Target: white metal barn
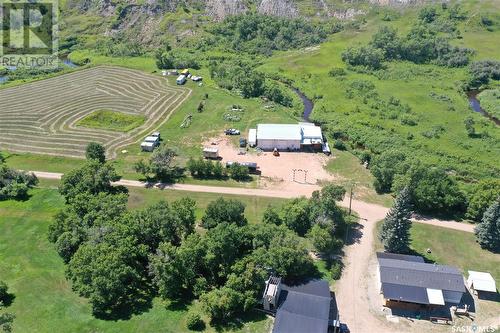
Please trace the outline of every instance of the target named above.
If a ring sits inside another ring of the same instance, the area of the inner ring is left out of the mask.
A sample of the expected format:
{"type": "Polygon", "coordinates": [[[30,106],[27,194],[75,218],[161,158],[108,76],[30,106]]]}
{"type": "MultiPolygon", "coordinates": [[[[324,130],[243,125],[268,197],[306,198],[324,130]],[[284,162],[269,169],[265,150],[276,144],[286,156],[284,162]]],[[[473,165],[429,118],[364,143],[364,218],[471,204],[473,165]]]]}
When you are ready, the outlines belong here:
{"type": "Polygon", "coordinates": [[[259,124],[257,127],[257,146],[264,150],[272,150],[276,147],[279,150],[299,150],[301,147],[302,135],[300,126],[296,124],[259,124]]]}
{"type": "MultiPolygon", "coordinates": [[[[323,143],[323,138],[321,128],[311,123],[299,123],[297,124],[258,124],[256,131],[256,135],[257,147],[258,147],[264,150],[272,150],[276,148],[279,150],[299,150],[302,148],[310,148],[318,150],[321,150],[323,143]]],[[[252,146],[253,137],[256,129],[249,129],[249,144],[252,146]]]]}

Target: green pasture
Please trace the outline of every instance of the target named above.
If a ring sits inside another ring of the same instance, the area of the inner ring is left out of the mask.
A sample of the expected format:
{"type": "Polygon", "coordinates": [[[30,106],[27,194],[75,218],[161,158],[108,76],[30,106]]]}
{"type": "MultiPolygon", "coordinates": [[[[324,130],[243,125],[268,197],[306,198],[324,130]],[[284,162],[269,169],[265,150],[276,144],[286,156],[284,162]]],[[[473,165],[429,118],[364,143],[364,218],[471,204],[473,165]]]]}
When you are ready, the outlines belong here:
{"type": "Polygon", "coordinates": [[[93,112],[77,122],[77,126],[92,128],[102,129],[121,132],[127,132],[142,125],[145,121],[145,116],[139,115],[134,115],[117,112],[109,110],[99,110],[94,112],[93,112]]]}
{"type": "MultiPolygon", "coordinates": [[[[382,21],[380,14],[372,13],[359,31],[348,29],[330,37],[329,41],[314,48],[278,53],[265,61],[260,70],[273,73],[292,80],[294,85],[315,101],[312,118],[328,125],[330,129],[355,129],[357,135],[379,152],[392,144],[395,138],[406,144],[413,157],[457,171],[463,178],[480,178],[498,171],[497,156],[500,151],[500,132],[494,123],[479,114],[473,112],[461,87],[461,82],[467,79],[467,68],[452,69],[438,66],[395,61],[387,63],[387,68],[376,75],[355,72],[347,69],[340,56],[347,47],[366,44],[380,25],[394,26],[400,34],[405,33],[416,16],[416,10],[405,10],[404,15],[390,22],[382,21]],[[381,99],[387,101],[392,96],[409,105],[417,121],[415,126],[404,125],[399,117],[392,119],[381,110],[375,112],[360,98],[350,98],[345,91],[356,81],[372,82],[381,99]],[[477,137],[468,137],[463,123],[468,116],[474,118],[477,137]],[[328,74],[332,68],[346,68],[346,76],[333,77],[328,74]],[[442,134],[428,139],[422,134],[436,129],[442,129],[442,134]]],[[[476,25],[473,35],[464,32],[460,43],[476,50],[474,59],[500,59],[498,54],[499,26],[492,31],[476,25]],[[475,38],[482,42],[474,43],[475,38]]],[[[490,1],[479,2],[474,1],[463,5],[467,12],[489,14],[488,8],[498,10],[498,2],[490,1]]],[[[472,31],[473,22],[461,22],[458,28],[462,31],[472,31]]]]}

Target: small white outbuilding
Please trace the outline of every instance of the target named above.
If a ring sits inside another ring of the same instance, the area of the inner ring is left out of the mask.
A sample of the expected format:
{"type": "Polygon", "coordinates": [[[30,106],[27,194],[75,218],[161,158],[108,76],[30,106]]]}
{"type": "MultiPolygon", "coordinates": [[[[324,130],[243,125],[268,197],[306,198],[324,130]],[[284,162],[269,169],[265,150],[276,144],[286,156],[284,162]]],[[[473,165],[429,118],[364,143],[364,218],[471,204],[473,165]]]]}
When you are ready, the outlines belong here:
{"type": "Polygon", "coordinates": [[[476,291],[483,291],[496,293],[497,291],[495,280],[493,278],[490,273],[473,271],[468,271],[469,275],[467,282],[468,287],[476,291]]]}
{"type": "Polygon", "coordinates": [[[249,129],[248,139],[248,143],[250,147],[255,147],[257,142],[257,130],[255,129],[249,129]]]}

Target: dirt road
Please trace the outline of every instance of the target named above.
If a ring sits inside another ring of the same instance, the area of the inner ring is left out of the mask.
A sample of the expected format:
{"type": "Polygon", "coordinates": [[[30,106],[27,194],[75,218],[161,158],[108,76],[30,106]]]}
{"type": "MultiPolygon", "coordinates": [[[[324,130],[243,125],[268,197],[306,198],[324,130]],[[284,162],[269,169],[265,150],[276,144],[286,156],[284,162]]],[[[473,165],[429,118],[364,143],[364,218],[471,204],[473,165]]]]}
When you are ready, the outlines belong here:
{"type": "MultiPolygon", "coordinates": [[[[233,187],[208,186],[200,185],[178,184],[148,184],[144,182],[132,180],[120,180],[115,184],[131,187],[147,187],[149,186],[166,190],[172,190],[196,192],[213,193],[241,195],[282,198],[294,198],[302,195],[306,196],[310,196],[313,191],[320,189],[319,185],[301,185],[302,191],[292,191],[288,188],[266,189],[252,189],[233,187]]],[[[388,208],[378,205],[366,203],[358,200],[352,200],[352,209],[357,212],[361,218],[373,221],[377,221],[383,218],[388,213],[388,208]]],[[[469,232],[473,232],[473,225],[452,221],[445,221],[434,219],[419,218],[412,220],[415,222],[438,226],[446,228],[469,232]]],[[[31,171],[39,178],[59,180],[63,174],[57,173],[35,171],[31,171]]],[[[340,204],[345,207],[349,207],[349,199],[345,198],[340,204]]]]}

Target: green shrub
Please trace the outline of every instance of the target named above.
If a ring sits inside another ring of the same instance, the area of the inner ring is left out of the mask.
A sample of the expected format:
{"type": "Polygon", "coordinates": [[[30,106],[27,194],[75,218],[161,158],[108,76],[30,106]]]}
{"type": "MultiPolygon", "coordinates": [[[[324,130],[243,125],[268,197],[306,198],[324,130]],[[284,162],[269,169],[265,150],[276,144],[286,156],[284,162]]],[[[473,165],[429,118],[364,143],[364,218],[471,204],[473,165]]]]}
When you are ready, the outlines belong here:
{"type": "Polygon", "coordinates": [[[248,167],[245,166],[238,163],[233,163],[230,168],[229,172],[232,179],[239,181],[243,181],[248,180],[249,176],[249,172],[248,167]]]}
{"type": "Polygon", "coordinates": [[[186,327],[190,330],[196,331],[200,331],[204,329],[205,328],[205,324],[201,317],[198,313],[192,312],[191,312],[187,314],[186,323],[186,327]]]}
{"type": "Polygon", "coordinates": [[[343,266],[341,262],[334,262],[331,267],[330,271],[331,277],[333,280],[337,280],[340,279],[342,272],[343,266]]]}
{"type": "Polygon", "coordinates": [[[334,145],[333,145],[335,149],[343,151],[346,150],[346,146],[344,142],[341,140],[335,140],[334,145]]]}
{"type": "Polygon", "coordinates": [[[333,68],[328,72],[329,76],[333,77],[344,76],[346,75],[346,71],[342,68],[334,67],[336,68],[333,68]]]}

